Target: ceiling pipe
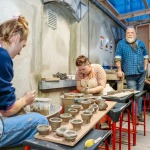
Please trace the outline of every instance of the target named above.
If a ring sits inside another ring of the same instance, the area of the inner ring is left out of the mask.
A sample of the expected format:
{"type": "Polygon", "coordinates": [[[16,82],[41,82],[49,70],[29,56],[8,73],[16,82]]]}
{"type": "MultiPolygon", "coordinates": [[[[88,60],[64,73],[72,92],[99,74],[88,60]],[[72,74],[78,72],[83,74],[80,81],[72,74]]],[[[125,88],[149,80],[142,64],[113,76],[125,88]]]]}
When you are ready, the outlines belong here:
{"type": "Polygon", "coordinates": [[[96,0],[90,0],[92,4],[93,3],[94,4],[99,8],[110,17],[119,25],[124,29],[126,30],[126,26],[124,25],[109,12],[109,11],[96,0]]]}

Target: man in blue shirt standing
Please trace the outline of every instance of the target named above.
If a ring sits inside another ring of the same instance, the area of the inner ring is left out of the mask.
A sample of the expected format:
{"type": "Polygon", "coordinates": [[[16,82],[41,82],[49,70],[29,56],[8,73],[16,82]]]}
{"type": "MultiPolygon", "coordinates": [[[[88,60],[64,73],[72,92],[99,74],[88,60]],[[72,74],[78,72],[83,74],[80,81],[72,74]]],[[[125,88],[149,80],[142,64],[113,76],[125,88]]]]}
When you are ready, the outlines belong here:
{"type": "MultiPolygon", "coordinates": [[[[136,38],[136,32],[134,27],[130,26],[131,27],[127,27],[126,34],[126,38],[120,41],[119,42],[116,49],[115,60],[118,72],[117,73],[118,77],[122,77],[124,73],[125,74],[127,85],[127,86],[129,89],[133,89],[139,91],[143,91],[144,84],[146,72],[148,64],[148,53],[146,49],[145,45],[143,42],[136,38]]],[[[138,102],[138,108],[137,117],[137,121],[139,121],[143,122],[144,120],[142,116],[141,109],[142,111],[142,98],[140,98],[138,102]]]]}

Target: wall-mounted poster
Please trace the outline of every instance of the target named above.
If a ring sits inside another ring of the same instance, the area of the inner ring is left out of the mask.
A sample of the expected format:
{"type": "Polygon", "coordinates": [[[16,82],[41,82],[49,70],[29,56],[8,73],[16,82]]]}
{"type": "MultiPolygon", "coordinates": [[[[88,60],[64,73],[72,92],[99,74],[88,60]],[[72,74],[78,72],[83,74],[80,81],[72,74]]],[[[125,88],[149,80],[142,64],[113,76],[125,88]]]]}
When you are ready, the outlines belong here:
{"type": "Polygon", "coordinates": [[[111,40],[110,45],[110,50],[109,48],[111,54],[113,51],[113,42],[111,40]]]}
{"type": "Polygon", "coordinates": [[[100,49],[103,49],[104,45],[104,36],[100,36],[100,49]]]}
{"type": "Polygon", "coordinates": [[[109,47],[109,40],[110,39],[106,38],[105,43],[105,51],[108,51],[109,47]]]}

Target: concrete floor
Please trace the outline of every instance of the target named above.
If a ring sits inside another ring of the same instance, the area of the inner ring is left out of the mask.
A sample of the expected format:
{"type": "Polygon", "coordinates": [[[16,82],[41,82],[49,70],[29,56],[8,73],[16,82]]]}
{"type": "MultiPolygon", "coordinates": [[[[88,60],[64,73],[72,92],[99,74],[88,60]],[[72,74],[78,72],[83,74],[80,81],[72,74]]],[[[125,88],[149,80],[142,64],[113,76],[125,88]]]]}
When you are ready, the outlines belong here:
{"type": "MultiPolygon", "coordinates": [[[[138,125],[137,128],[137,142],[136,146],[131,146],[131,150],[150,150],[150,112],[147,112],[146,119],[146,136],[144,136],[143,130],[144,130],[142,125],[138,125]]],[[[129,147],[125,144],[122,144],[122,150],[127,150],[128,148],[129,147]]],[[[123,140],[127,141],[128,140],[124,138],[128,136],[124,136],[124,134],[123,133],[123,140]]],[[[131,136],[131,142],[132,140],[132,134],[131,136]]],[[[123,125],[126,126],[126,125],[127,124],[123,125]]],[[[117,148],[118,150],[118,147],[117,148]]]]}

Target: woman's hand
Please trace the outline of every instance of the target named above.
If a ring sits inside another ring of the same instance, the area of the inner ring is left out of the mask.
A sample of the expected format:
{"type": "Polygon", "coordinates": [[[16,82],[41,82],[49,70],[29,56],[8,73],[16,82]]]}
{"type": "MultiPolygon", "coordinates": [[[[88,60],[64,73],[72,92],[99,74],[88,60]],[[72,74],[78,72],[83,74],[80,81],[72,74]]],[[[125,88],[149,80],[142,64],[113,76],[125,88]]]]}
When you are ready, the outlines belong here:
{"type": "Polygon", "coordinates": [[[22,97],[25,103],[25,106],[32,104],[35,99],[36,93],[37,92],[33,91],[31,92],[27,92],[22,96],[24,97],[22,97]]]}

